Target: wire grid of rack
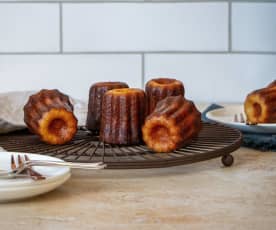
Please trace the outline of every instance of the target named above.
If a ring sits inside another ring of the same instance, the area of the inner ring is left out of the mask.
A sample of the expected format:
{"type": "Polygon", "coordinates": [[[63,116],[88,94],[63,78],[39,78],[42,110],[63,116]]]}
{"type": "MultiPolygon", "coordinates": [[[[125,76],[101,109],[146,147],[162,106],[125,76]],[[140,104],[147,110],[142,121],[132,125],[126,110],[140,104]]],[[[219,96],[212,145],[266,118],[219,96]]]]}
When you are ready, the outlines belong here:
{"type": "Polygon", "coordinates": [[[9,151],[35,153],[43,154],[53,156],[71,162],[95,162],[102,161],[106,164],[108,169],[128,169],[166,167],[193,163],[218,157],[222,157],[222,163],[226,166],[232,166],[234,159],[230,153],[234,151],[240,147],[242,139],[242,135],[238,130],[218,124],[204,123],[203,128],[198,137],[192,141],[189,145],[169,153],[156,153],[147,148],[144,144],[131,146],[124,146],[105,144],[99,140],[98,136],[94,136],[87,130],[80,128],[75,137],[70,143],[58,146],[54,146],[43,143],[34,135],[25,130],[18,132],[0,136],[0,146],[9,151]]]}

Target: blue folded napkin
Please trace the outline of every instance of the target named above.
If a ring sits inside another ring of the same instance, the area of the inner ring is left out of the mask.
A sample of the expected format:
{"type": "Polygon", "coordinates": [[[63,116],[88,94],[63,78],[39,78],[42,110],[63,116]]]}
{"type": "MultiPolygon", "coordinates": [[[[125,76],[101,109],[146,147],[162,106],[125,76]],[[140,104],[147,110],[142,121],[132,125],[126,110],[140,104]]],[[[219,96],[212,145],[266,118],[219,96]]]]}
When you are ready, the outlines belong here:
{"type": "MultiPolygon", "coordinates": [[[[242,132],[243,134],[243,146],[256,149],[263,151],[276,151],[276,135],[272,134],[264,134],[254,133],[242,132]]],[[[205,121],[213,123],[216,123],[214,122],[209,120],[206,116],[207,112],[208,112],[215,109],[222,108],[224,107],[217,104],[212,104],[206,108],[202,114],[202,120],[205,121]]]]}

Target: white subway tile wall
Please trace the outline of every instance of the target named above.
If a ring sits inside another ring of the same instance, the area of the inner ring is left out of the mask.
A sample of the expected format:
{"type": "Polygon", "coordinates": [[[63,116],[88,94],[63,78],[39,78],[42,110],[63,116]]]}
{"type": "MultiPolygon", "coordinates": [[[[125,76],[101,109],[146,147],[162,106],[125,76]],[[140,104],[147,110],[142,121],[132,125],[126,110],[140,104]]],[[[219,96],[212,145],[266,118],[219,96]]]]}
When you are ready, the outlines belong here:
{"type": "Polygon", "coordinates": [[[259,1],[227,0],[216,1],[208,0],[147,1],[113,0],[84,0],[80,2],[73,0],[60,1],[52,0],[0,0],[0,92],[19,90],[37,90],[41,88],[57,88],[75,97],[86,100],[89,87],[93,82],[119,80],[128,82],[132,87],[142,87],[148,79],[158,76],[174,77],[184,81],[188,97],[196,101],[221,102],[241,102],[249,91],[265,86],[269,82],[276,78],[276,0],[259,1]]]}
{"type": "Polygon", "coordinates": [[[131,87],[141,87],[141,55],[127,55],[121,54],[123,55],[0,55],[0,79],[1,77],[0,91],[6,91],[8,86],[8,91],[27,90],[38,90],[42,88],[57,88],[66,93],[82,99],[87,99],[90,85],[94,82],[106,80],[115,81],[127,81],[131,87]]]}
{"type": "Polygon", "coordinates": [[[41,4],[29,3],[25,4],[21,3],[17,4],[3,3],[0,6],[0,52],[55,52],[59,51],[59,8],[57,4],[41,4]]]}
{"type": "Polygon", "coordinates": [[[166,51],[170,50],[177,51],[181,50],[212,51],[226,51],[228,47],[227,36],[228,12],[226,3],[191,3],[137,4],[129,3],[115,4],[73,4],[68,4],[63,7],[64,51],[147,51],[166,51]]]}
{"type": "Polygon", "coordinates": [[[274,79],[276,79],[276,75],[270,73],[276,73],[276,55],[254,55],[222,54],[207,55],[201,54],[188,55],[182,54],[163,55],[163,54],[150,54],[145,57],[146,66],[145,67],[146,81],[155,76],[165,76],[169,75],[175,78],[180,79],[184,82],[186,90],[186,96],[193,100],[219,102],[229,101],[227,102],[243,101],[247,93],[262,86],[265,86],[274,79]]]}
{"type": "Polygon", "coordinates": [[[233,14],[232,18],[233,32],[233,50],[244,51],[248,51],[252,50],[257,51],[276,51],[276,3],[257,3],[253,4],[249,3],[233,3],[233,14]]]}

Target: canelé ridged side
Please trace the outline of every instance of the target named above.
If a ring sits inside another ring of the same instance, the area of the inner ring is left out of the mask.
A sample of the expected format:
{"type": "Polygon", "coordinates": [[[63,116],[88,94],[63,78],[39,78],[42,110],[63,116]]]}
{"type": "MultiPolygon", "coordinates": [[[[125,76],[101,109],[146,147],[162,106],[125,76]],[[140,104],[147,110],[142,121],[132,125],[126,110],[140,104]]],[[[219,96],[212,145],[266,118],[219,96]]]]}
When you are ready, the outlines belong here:
{"type": "Polygon", "coordinates": [[[148,147],[152,149],[157,152],[170,152],[179,148],[187,144],[196,136],[197,136],[202,127],[201,120],[201,114],[196,108],[193,102],[185,99],[181,96],[172,96],[168,97],[157,103],[156,107],[153,113],[148,116],[142,129],[143,131],[143,138],[148,147]]]}
{"type": "Polygon", "coordinates": [[[261,123],[276,123],[276,87],[268,87],[262,89],[256,90],[249,94],[246,98],[244,105],[244,110],[247,118],[247,122],[250,123],[254,124],[261,123]]]}
{"type": "Polygon", "coordinates": [[[114,89],[125,88],[129,88],[129,87],[126,83],[122,82],[99,82],[94,84],[90,87],[89,94],[88,110],[87,117],[86,125],[88,129],[94,132],[98,132],[100,128],[101,116],[101,107],[103,95],[108,91],[114,89]]]}
{"type": "Polygon", "coordinates": [[[128,145],[137,144],[141,142],[141,128],[144,122],[145,117],[146,113],[145,105],[146,101],[144,91],[137,89],[117,89],[111,90],[106,93],[103,98],[102,107],[102,114],[100,136],[101,140],[107,143],[112,144],[117,144],[128,145]]]}
{"type": "Polygon", "coordinates": [[[24,120],[26,124],[30,131],[40,136],[41,140],[42,140],[50,144],[63,144],[71,140],[75,134],[77,130],[77,120],[73,113],[73,107],[68,96],[62,93],[57,90],[45,90],[45,89],[31,96],[28,101],[24,107],[24,120]]]}
{"type": "Polygon", "coordinates": [[[184,86],[182,82],[175,79],[165,78],[157,78],[151,80],[147,82],[146,87],[147,102],[148,110],[148,114],[150,114],[155,108],[157,103],[161,100],[169,96],[176,96],[180,95],[184,96],[185,90],[184,91],[184,86]]]}

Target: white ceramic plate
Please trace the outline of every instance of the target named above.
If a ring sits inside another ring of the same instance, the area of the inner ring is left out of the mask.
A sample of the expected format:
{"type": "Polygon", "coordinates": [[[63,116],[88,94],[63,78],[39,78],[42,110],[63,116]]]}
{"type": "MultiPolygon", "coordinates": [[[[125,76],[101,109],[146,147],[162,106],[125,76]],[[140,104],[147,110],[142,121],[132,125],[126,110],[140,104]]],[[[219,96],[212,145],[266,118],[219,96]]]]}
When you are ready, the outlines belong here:
{"type": "Polygon", "coordinates": [[[226,106],[223,108],[210,111],[206,114],[206,117],[211,120],[216,122],[221,123],[226,125],[240,130],[245,132],[256,133],[260,133],[275,134],[276,132],[276,124],[269,124],[269,123],[254,125],[248,125],[245,123],[238,122],[234,122],[234,118],[235,114],[240,114],[241,112],[244,116],[245,119],[246,117],[245,113],[244,115],[243,105],[241,104],[239,105],[232,105],[226,106]]]}
{"type": "MultiPolygon", "coordinates": [[[[29,178],[7,179],[0,179],[0,202],[3,202],[28,198],[42,194],[51,191],[55,189],[61,185],[69,179],[71,175],[69,167],[52,167],[38,166],[33,168],[43,175],[46,176],[46,180],[34,181],[29,178]]],[[[10,158],[11,154],[17,155],[19,153],[9,152],[0,152],[0,170],[10,170],[10,158]]],[[[60,161],[62,160],[52,157],[43,155],[33,154],[27,154],[31,160],[51,160],[60,161]]],[[[19,154],[25,154],[24,152],[19,154]]]]}

